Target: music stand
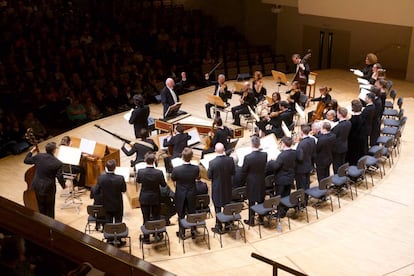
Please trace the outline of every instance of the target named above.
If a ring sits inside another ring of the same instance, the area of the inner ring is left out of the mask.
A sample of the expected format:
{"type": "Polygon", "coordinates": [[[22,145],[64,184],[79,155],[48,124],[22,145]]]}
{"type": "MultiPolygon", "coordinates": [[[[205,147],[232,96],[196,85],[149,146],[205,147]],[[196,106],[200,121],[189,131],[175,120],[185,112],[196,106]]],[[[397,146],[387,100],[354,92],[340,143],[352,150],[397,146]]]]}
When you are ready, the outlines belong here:
{"type": "Polygon", "coordinates": [[[285,74],[279,71],[274,70],[270,71],[272,72],[273,79],[275,80],[278,86],[278,88],[277,92],[279,92],[279,89],[281,85],[286,85],[287,83],[287,79],[285,74]]]}
{"type": "Polygon", "coordinates": [[[207,97],[208,102],[212,105],[214,106],[214,113],[216,117],[216,114],[217,110],[222,111],[226,113],[226,117],[225,121],[227,121],[227,115],[229,111],[230,110],[226,110],[227,106],[225,102],[223,101],[221,97],[212,94],[208,94],[207,97]]]}
{"type": "Polygon", "coordinates": [[[176,102],[176,103],[170,106],[169,107],[165,113],[164,116],[164,118],[169,118],[174,117],[178,115],[185,114],[185,112],[180,110],[182,103],[180,102],[176,102]]]}
{"type": "Polygon", "coordinates": [[[76,193],[74,187],[73,180],[76,178],[77,174],[73,172],[72,166],[77,166],[79,165],[82,152],[80,148],[69,147],[61,145],[59,148],[59,150],[57,158],[63,163],[68,166],[69,170],[67,171],[63,171],[63,176],[65,180],[71,182],[70,192],[65,201],[65,205],[61,209],[69,208],[73,207],[77,209],[79,214],[79,207],[78,205],[83,203],[79,197],[79,193],[76,193]]]}

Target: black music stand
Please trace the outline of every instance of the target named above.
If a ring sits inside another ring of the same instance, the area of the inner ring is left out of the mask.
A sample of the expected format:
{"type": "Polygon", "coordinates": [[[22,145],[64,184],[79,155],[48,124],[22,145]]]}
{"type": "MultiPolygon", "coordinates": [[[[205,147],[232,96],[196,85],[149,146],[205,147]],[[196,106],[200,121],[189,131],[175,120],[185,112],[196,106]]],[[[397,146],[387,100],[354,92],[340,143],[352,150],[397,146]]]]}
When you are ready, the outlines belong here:
{"type": "Polygon", "coordinates": [[[185,111],[181,111],[180,109],[182,105],[182,103],[180,102],[176,102],[176,103],[170,106],[169,107],[165,113],[164,116],[166,118],[172,118],[186,113],[185,111]]]}
{"type": "Polygon", "coordinates": [[[214,114],[215,118],[218,114],[216,113],[219,111],[225,112],[226,114],[225,122],[226,121],[227,121],[228,112],[231,110],[227,109],[227,104],[223,101],[221,97],[215,95],[209,94],[207,94],[207,98],[209,103],[214,106],[214,114]]]}
{"type": "Polygon", "coordinates": [[[278,86],[278,88],[277,92],[279,92],[279,89],[281,85],[286,85],[287,83],[287,79],[285,74],[279,71],[273,70],[272,69],[272,74],[273,78],[276,82],[278,86]]]}

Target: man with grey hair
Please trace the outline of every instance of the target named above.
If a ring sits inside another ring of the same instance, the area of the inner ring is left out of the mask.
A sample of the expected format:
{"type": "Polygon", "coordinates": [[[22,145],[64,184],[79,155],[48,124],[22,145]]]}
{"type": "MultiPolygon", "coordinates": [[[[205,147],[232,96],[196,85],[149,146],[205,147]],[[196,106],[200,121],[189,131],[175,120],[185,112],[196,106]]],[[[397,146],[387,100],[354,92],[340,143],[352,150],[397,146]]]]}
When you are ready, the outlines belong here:
{"type": "Polygon", "coordinates": [[[179,102],[179,99],[177,95],[174,91],[175,81],[171,78],[167,78],[165,82],[165,87],[161,90],[160,94],[161,98],[161,102],[163,106],[163,116],[164,118],[169,107],[179,102]]]}
{"type": "Polygon", "coordinates": [[[225,151],[224,145],[221,143],[217,143],[215,146],[215,151],[217,155],[214,159],[209,162],[209,166],[207,174],[209,179],[211,179],[212,183],[212,194],[211,194],[215,209],[216,217],[216,226],[211,230],[217,232],[222,231],[222,225],[217,218],[217,213],[221,213],[221,208],[230,203],[232,195],[232,177],[235,173],[235,165],[232,157],[226,156],[225,151]]]}
{"type": "Polygon", "coordinates": [[[254,225],[254,211],[250,207],[258,203],[263,203],[265,196],[265,176],[267,161],[267,153],[261,151],[260,146],[260,138],[256,136],[252,136],[251,140],[252,152],[244,157],[244,160],[242,170],[246,176],[247,190],[247,195],[249,203],[249,219],[244,221],[244,222],[250,225],[254,225]]]}
{"type": "MultiPolygon", "coordinates": [[[[217,81],[209,81],[207,77],[208,86],[209,85],[215,85],[214,92],[213,90],[213,95],[218,96],[221,98],[226,105],[228,105],[227,101],[231,98],[232,95],[230,91],[228,91],[228,88],[225,82],[225,78],[224,74],[219,74],[217,78],[217,81]]],[[[211,119],[211,108],[215,105],[208,102],[208,103],[205,104],[206,116],[211,119]]]]}

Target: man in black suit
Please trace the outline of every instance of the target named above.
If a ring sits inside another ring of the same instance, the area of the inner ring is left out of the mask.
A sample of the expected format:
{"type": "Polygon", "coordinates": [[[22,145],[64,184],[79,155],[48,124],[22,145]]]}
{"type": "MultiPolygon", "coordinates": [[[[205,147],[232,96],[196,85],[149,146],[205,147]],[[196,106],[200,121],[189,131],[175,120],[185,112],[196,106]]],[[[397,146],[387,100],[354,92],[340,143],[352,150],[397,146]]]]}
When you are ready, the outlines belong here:
{"type": "MultiPolygon", "coordinates": [[[[235,168],[234,161],[232,157],[226,156],[225,151],[224,145],[221,143],[217,143],[215,146],[215,151],[217,155],[214,159],[209,162],[209,166],[207,174],[209,179],[211,179],[212,183],[212,198],[214,205],[215,209],[215,213],[217,214],[221,212],[221,208],[230,203],[232,196],[232,178],[235,173],[235,168]]],[[[216,226],[211,230],[218,232],[222,231],[222,225],[217,218],[217,215],[216,216],[216,226]]]]}
{"type": "MultiPolygon", "coordinates": [[[[207,78],[208,85],[210,85],[214,84],[215,86],[213,93],[213,95],[218,96],[223,100],[223,102],[227,104],[228,99],[230,99],[232,95],[227,86],[225,83],[225,75],[221,74],[217,76],[217,81],[209,81],[207,78]]],[[[211,109],[214,105],[210,103],[206,103],[205,106],[206,114],[208,118],[211,118],[211,109]]]]}
{"type": "Polygon", "coordinates": [[[309,189],[310,185],[310,172],[314,169],[313,164],[313,160],[315,156],[315,152],[316,146],[315,139],[309,136],[310,131],[311,129],[309,125],[301,125],[301,140],[298,144],[296,149],[297,157],[297,161],[295,174],[296,186],[297,189],[305,189],[303,190],[309,189]]]}
{"type": "Polygon", "coordinates": [[[377,140],[380,135],[381,129],[381,121],[384,108],[383,105],[381,97],[381,93],[380,89],[376,88],[374,88],[374,92],[375,98],[373,102],[373,103],[375,107],[375,115],[373,121],[372,129],[370,139],[370,147],[377,145],[377,140]]]}
{"type": "Polygon", "coordinates": [[[135,137],[137,138],[141,138],[141,130],[143,129],[148,130],[148,118],[150,113],[150,109],[148,105],[144,105],[144,100],[141,94],[133,96],[133,100],[135,105],[135,107],[131,114],[129,121],[129,123],[134,125],[134,129],[135,137]]]}
{"type": "Polygon", "coordinates": [[[318,181],[322,180],[330,175],[330,166],[333,160],[332,154],[335,143],[336,138],[334,134],[330,132],[331,126],[329,122],[324,122],[321,127],[320,134],[316,136],[318,138],[316,146],[316,155],[315,159],[317,176],[318,181]]]}
{"type": "Polygon", "coordinates": [[[258,203],[263,203],[265,196],[265,173],[267,161],[267,153],[261,151],[260,146],[260,138],[256,136],[252,136],[251,141],[252,148],[252,152],[244,157],[244,160],[242,170],[246,176],[247,190],[247,195],[249,203],[249,216],[248,220],[243,221],[250,225],[254,225],[254,211],[250,207],[258,203]]]}
{"type": "Polygon", "coordinates": [[[293,54],[292,57],[292,61],[295,65],[295,76],[294,80],[295,80],[299,81],[301,90],[301,92],[306,93],[307,84],[309,80],[310,68],[309,64],[306,59],[306,56],[310,57],[308,53],[305,57],[304,58],[303,60],[299,54],[293,54]],[[303,81],[302,77],[304,77],[303,81]]]}
{"type": "Polygon", "coordinates": [[[278,116],[272,118],[268,117],[267,122],[258,124],[259,129],[266,135],[271,134],[269,133],[274,133],[277,138],[282,138],[284,135],[281,125],[283,120],[288,128],[293,123],[293,119],[294,113],[290,108],[290,104],[286,101],[281,101],[279,104],[279,108],[280,112],[278,116]]]}
{"type": "Polygon", "coordinates": [[[202,159],[205,153],[206,154],[211,153],[215,151],[215,145],[218,143],[224,144],[223,145],[226,151],[227,149],[228,151],[229,139],[232,135],[231,131],[228,127],[224,126],[221,118],[216,118],[215,121],[216,129],[213,134],[213,137],[209,136],[210,140],[210,147],[202,152],[202,159]]]}
{"type": "Polygon", "coordinates": [[[242,91],[237,91],[233,93],[241,95],[240,101],[240,105],[232,107],[231,111],[234,120],[233,124],[236,125],[240,126],[240,115],[245,114],[250,114],[249,107],[253,110],[254,110],[255,106],[255,98],[253,92],[250,88],[250,86],[249,82],[245,82],[242,91]]]}
{"type": "MultiPolygon", "coordinates": [[[[276,160],[270,161],[267,166],[267,171],[272,171],[274,174],[274,180],[277,186],[277,194],[284,198],[290,194],[292,184],[294,183],[297,154],[296,151],[291,148],[292,144],[292,138],[286,136],[281,139],[282,149],[276,160]]],[[[282,217],[286,215],[286,209],[279,208],[279,216],[282,217]]]]}
{"type": "Polygon", "coordinates": [[[177,124],[175,129],[176,131],[176,135],[172,136],[168,136],[163,142],[163,146],[166,147],[173,147],[173,152],[171,158],[173,158],[180,157],[182,152],[184,148],[188,146],[188,142],[191,138],[191,137],[188,133],[184,133],[184,128],[181,124],[177,124]]]}
{"type": "Polygon", "coordinates": [[[115,174],[116,162],[114,159],[109,159],[106,164],[106,173],[99,176],[97,183],[97,192],[102,193],[103,199],[103,203],[106,213],[106,220],[109,224],[113,222],[118,223],[122,222],[123,212],[123,202],[122,193],[126,191],[126,184],[123,176],[115,174]]]}
{"type": "Polygon", "coordinates": [[[166,82],[165,83],[165,87],[161,90],[160,94],[161,98],[161,102],[163,106],[163,117],[165,118],[166,113],[169,107],[180,101],[179,100],[178,95],[173,91],[175,84],[174,80],[171,78],[167,78],[166,82]]]}
{"type": "Polygon", "coordinates": [[[365,108],[361,111],[360,119],[362,123],[362,129],[364,137],[364,155],[368,153],[368,147],[370,138],[372,134],[373,127],[375,115],[376,111],[375,112],[375,107],[373,103],[375,99],[375,95],[372,93],[368,93],[365,100],[367,104],[366,104],[365,108]]]}
{"type": "MultiPolygon", "coordinates": [[[[174,168],[171,175],[171,179],[175,182],[176,186],[175,197],[175,202],[177,210],[179,220],[185,217],[186,214],[190,214],[195,213],[195,202],[196,188],[195,183],[200,174],[199,167],[191,164],[190,162],[192,158],[193,153],[191,148],[185,148],[182,153],[182,157],[184,164],[180,166],[174,168]]],[[[179,230],[178,235],[185,238],[185,231],[179,222],[179,230]]],[[[196,235],[195,234],[195,229],[192,229],[192,236],[196,235]]]]}
{"type": "MultiPolygon", "coordinates": [[[[146,168],[138,170],[136,179],[137,183],[141,183],[141,189],[139,197],[140,205],[143,217],[143,224],[150,220],[156,220],[160,219],[160,186],[164,187],[167,185],[162,171],[157,169],[154,167],[156,156],[154,152],[148,152],[145,156],[146,168]]],[[[144,242],[149,242],[149,236],[144,234],[144,242]]]]}
{"type": "Polygon", "coordinates": [[[339,107],[337,112],[337,116],[339,120],[338,124],[333,127],[332,131],[336,136],[335,144],[333,151],[333,169],[335,174],[336,174],[340,166],[345,163],[347,153],[348,149],[348,138],[352,125],[352,124],[347,118],[348,113],[347,109],[343,107],[339,107]]]}
{"type": "Polygon", "coordinates": [[[131,160],[131,167],[134,167],[137,163],[144,162],[145,157],[146,153],[151,152],[156,152],[158,151],[158,147],[153,140],[148,138],[148,133],[147,129],[141,129],[140,136],[140,140],[137,140],[129,151],[126,147],[126,143],[124,142],[121,148],[125,155],[130,156],[136,153],[136,157],[134,161],[131,160]]]}
{"type": "Polygon", "coordinates": [[[32,183],[31,189],[35,192],[40,213],[53,218],[55,217],[55,201],[56,187],[55,178],[57,178],[62,188],[65,188],[65,181],[62,174],[62,162],[55,157],[54,154],[56,150],[56,143],[52,142],[48,142],[45,147],[46,153],[39,153],[33,156],[33,154],[38,150],[34,146],[29,153],[25,156],[24,163],[27,164],[32,164],[36,166],[35,173],[32,183]]]}

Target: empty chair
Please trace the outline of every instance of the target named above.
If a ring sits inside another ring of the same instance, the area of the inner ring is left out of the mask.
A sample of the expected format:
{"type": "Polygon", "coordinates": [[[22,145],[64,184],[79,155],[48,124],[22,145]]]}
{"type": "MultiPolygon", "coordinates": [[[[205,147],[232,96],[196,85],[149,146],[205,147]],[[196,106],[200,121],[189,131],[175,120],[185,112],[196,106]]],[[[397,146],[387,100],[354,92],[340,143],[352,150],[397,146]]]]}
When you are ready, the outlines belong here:
{"type": "Polygon", "coordinates": [[[280,202],[280,196],[276,196],[265,200],[263,203],[251,206],[251,208],[259,217],[259,234],[260,238],[262,237],[261,232],[261,227],[262,221],[260,220],[266,217],[270,225],[270,220],[272,219],[276,219],[281,220],[279,219],[281,218],[276,215],[277,211],[277,208],[280,202]]]}
{"type": "Polygon", "coordinates": [[[388,126],[389,127],[396,127],[400,126],[401,122],[401,121],[404,117],[404,109],[400,109],[399,113],[396,119],[384,119],[383,122],[384,127],[388,126]]]}
{"type": "Polygon", "coordinates": [[[315,98],[315,95],[316,85],[318,73],[312,72],[310,72],[309,75],[309,79],[307,84],[307,88],[309,88],[309,98],[315,98]]]}
{"type": "Polygon", "coordinates": [[[349,184],[349,180],[347,175],[349,167],[349,163],[345,163],[338,168],[338,172],[332,176],[331,183],[336,195],[337,195],[339,208],[341,208],[340,201],[340,197],[344,188],[350,190],[351,198],[353,200],[352,188],[349,184]]]}
{"type": "Polygon", "coordinates": [[[142,254],[143,259],[145,259],[144,252],[144,244],[153,244],[162,242],[162,240],[164,240],[164,244],[168,250],[169,257],[170,255],[170,242],[167,230],[166,229],[166,222],[163,218],[159,220],[148,221],[143,225],[141,227],[141,231],[140,238],[139,236],[142,254]],[[149,236],[149,240],[145,241],[144,236],[149,236]],[[151,236],[152,234],[153,238],[151,240],[151,236]]]}
{"type": "Polygon", "coordinates": [[[387,137],[389,138],[384,144],[376,145],[370,148],[369,150],[369,154],[372,155],[376,152],[378,148],[381,148],[382,152],[381,157],[381,161],[380,161],[383,165],[383,170],[385,176],[385,168],[384,166],[386,161],[388,160],[390,169],[393,162],[393,158],[392,154],[393,148],[393,138],[391,137],[387,137]]]}
{"type": "MultiPolygon", "coordinates": [[[[284,206],[289,209],[292,208],[297,212],[304,210],[305,209],[307,222],[309,222],[308,214],[305,199],[305,194],[303,189],[299,189],[299,190],[293,192],[288,196],[281,198],[281,205],[284,206]]],[[[290,218],[288,215],[288,221],[289,229],[291,229],[290,222],[290,218]]]]}
{"type": "Polygon", "coordinates": [[[243,187],[238,187],[232,190],[232,202],[240,202],[245,203],[245,202],[247,199],[247,187],[245,186],[241,186],[243,187]]]}
{"type": "Polygon", "coordinates": [[[392,100],[393,101],[387,101],[385,102],[384,107],[386,109],[393,109],[394,107],[395,100],[397,93],[395,89],[392,89],[389,94],[389,95],[392,100]]]}
{"type": "Polygon", "coordinates": [[[383,168],[384,164],[381,160],[382,154],[382,148],[381,146],[375,149],[377,150],[368,152],[373,154],[371,155],[367,155],[366,164],[366,173],[370,174],[371,178],[372,185],[374,186],[373,178],[373,174],[379,171],[381,179],[382,179],[383,175],[383,168]]]}
{"type": "Polygon", "coordinates": [[[383,117],[397,117],[400,109],[402,108],[403,103],[403,99],[401,96],[397,101],[398,109],[385,109],[383,112],[383,117]]]}
{"type": "MultiPolygon", "coordinates": [[[[219,222],[226,225],[225,229],[224,231],[220,231],[218,232],[220,240],[220,245],[222,248],[222,235],[229,232],[236,232],[236,238],[242,229],[242,235],[244,239],[245,244],[246,242],[246,238],[244,225],[241,220],[241,217],[240,212],[242,211],[243,207],[243,203],[239,202],[237,203],[231,203],[224,206],[223,211],[217,214],[216,215],[217,218],[219,222]]],[[[217,233],[214,233],[214,237],[215,235],[217,233]]]]}
{"type": "Polygon", "coordinates": [[[322,202],[324,202],[329,199],[330,200],[331,208],[332,213],[333,211],[333,206],[332,199],[330,195],[330,187],[332,184],[332,176],[319,180],[319,185],[316,187],[312,187],[306,190],[305,191],[305,192],[308,196],[312,198],[317,199],[317,202],[312,206],[315,208],[316,212],[317,219],[319,218],[318,215],[318,205],[319,207],[322,202]]]}
{"type": "Polygon", "coordinates": [[[131,254],[131,238],[129,235],[128,229],[125,223],[105,223],[103,232],[104,236],[103,241],[104,241],[117,247],[119,247],[128,246],[129,250],[129,254],[131,254]],[[125,241],[128,240],[128,242],[125,241]]]}
{"type": "Polygon", "coordinates": [[[357,185],[362,181],[365,179],[366,186],[367,190],[368,188],[367,180],[365,175],[366,167],[366,157],[368,156],[362,156],[358,161],[356,166],[353,165],[349,167],[348,172],[348,176],[350,180],[350,183],[355,185],[355,190],[357,196],[357,185]]]}
{"type": "Polygon", "coordinates": [[[196,213],[204,213],[202,212],[208,213],[210,217],[213,217],[209,206],[210,202],[210,196],[207,194],[204,194],[200,195],[196,195],[196,213]]]}
{"type": "Polygon", "coordinates": [[[106,214],[103,205],[88,205],[87,208],[88,218],[87,223],[85,226],[85,234],[87,231],[91,234],[91,224],[94,223],[96,227],[94,227],[96,231],[100,231],[100,230],[102,226],[102,230],[106,220],[106,214]]]}
{"type": "MultiPolygon", "coordinates": [[[[206,242],[210,251],[210,246],[209,233],[206,224],[207,213],[205,212],[201,212],[203,213],[189,214],[185,217],[186,218],[180,219],[181,226],[184,228],[184,232],[186,229],[194,229],[202,228],[203,230],[202,236],[203,236],[204,241],[207,241],[206,242]]],[[[188,238],[189,237],[196,238],[197,234],[196,233],[198,232],[193,232],[191,233],[195,233],[196,237],[192,235],[187,237],[186,235],[183,236],[179,235],[179,239],[182,240],[183,253],[185,253],[185,251],[184,240],[188,238]]]]}

